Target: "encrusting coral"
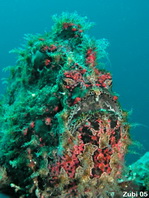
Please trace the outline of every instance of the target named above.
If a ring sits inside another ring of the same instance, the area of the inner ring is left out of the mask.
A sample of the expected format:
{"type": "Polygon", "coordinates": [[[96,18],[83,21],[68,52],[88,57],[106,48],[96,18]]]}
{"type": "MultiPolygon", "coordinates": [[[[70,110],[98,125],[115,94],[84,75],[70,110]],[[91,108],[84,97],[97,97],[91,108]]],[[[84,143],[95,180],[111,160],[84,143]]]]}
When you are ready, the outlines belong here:
{"type": "Polygon", "coordinates": [[[112,78],[110,73],[101,67],[102,63],[102,58],[106,56],[106,47],[109,45],[106,39],[96,40],[91,38],[84,32],[93,25],[87,21],[87,18],[80,17],[76,14],[64,13],[60,16],[55,15],[53,18],[55,22],[51,32],[40,35],[26,35],[27,44],[20,48],[12,51],[18,53],[17,65],[9,68],[11,73],[8,79],[8,86],[7,91],[1,102],[1,118],[0,161],[0,190],[3,192],[9,192],[13,197],[46,198],[54,197],[63,198],[71,198],[112,197],[121,194],[118,180],[121,176],[124,156],[130,143],[129,134],[129,125],[127,121],[127,112],[123,111],[118,101],[118,97],[112,90],[112,78]]]}

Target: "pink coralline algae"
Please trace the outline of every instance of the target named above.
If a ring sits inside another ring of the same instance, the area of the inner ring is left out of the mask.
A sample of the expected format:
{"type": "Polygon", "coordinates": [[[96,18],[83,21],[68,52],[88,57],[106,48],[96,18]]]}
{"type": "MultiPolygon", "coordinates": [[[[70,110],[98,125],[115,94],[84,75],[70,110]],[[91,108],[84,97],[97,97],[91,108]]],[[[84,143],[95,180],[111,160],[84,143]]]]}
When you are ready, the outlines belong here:
{"type": "Polygon", "coordinates": [[[12,196],[16,198],[51,198],[55,197],[60,198],[109,198],[121,196],[121,186],[118,181],[121,177],[124,163],[124,156],[130,143],[129,132],[130,127],[127,121],[127,112],[121,108],[117,94],[113,93],[112,88],[112,77],[110,73],[104,69],[102,60],[106,55],[107,40],[103,39],[97,40],[91,38],[84,32],[93,25],[87,21],[87,18],[80,17],[76,14],[63,13],[61,16],[54,16],[55,25],[52,27],[52,31],[43,35],[26,35],[27,44],[24,49],[12,50],[18,53],[17,65],[9,68],[11,73],[8,80],[9,84],[6,94],[3,98],[1,104],[1,118],[0,161],[0,190],[5,193],[8,192],[12,196]]]}

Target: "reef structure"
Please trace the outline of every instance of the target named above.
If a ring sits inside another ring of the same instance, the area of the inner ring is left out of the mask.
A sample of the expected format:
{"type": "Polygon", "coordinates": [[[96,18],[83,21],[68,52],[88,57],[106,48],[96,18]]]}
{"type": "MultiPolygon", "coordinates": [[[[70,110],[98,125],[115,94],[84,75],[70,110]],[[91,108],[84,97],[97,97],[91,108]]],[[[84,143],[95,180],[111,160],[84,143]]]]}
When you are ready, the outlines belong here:
{"type": "MultiPolygon", "coordinates": [[[[133,182],[138,186],[139,186],[142,191],[145,190],[143,191],[149,192],[149,152],[146,152],[143,156],[134,163],[131,165],[129,167],[127,175],[127,180],[131,181],[135,181],[133,182]]],[[[148,194],[149,196],[149,193],[148,194]]],[[[147,198],[147,195],[146,196],[147,198]]]]}
{"type": "Polygon", "coordinates": [[[122,109],[118,101],[118,96],[112,90],[112,78],[111,73],[102,68],[102,60],[107,54],[105,50],[108,45],[107,39],[94,40],[84,32],[93,25],[85,17],[81,17],[76,14],[63,13],[59,16],[53,16],[55,23],[51,31],[42,35],[26,35],[27,43],[21,48],[12,51],[18,53],[17,65],[9,67],[10,72],[10,76],[7,80],[8,85],[6,93],[1,102],[1,109],[0,157],[0,190],[4,193],[9,192],[12,197],[27,198],[51,198],[55,197],[62,198],[102,198],[120,196],[121,192],[118,181],[121,176],[123,166],[124,156],[130,143],[129,132],[130,125],[127,121],[127,112],[122,109]]]}

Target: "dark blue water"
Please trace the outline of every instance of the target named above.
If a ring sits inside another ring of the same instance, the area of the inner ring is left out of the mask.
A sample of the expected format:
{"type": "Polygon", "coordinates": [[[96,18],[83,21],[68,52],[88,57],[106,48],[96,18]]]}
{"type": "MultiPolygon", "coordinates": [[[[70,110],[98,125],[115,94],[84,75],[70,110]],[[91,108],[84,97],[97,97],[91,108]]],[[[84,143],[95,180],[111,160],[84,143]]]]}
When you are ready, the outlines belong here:
{"type": "MultiPolygon", "coordinates": [[[[130,122],[135,123],[139,125],[131,130],[132,137],[143,145],[142,149],[137,148],[138,155],[128,155],[126,160],[130,163],[133,162],[141,156],[144,153],[149,150],[149,114],[148,116],[149,108],[149,39],[149,0],[142,0],[144,1],[136,0],[76,0],[72,1],[68,0],[22,0],[0,0],[0,77],[3,78],[8,75],[1,70],[6,66],[15,64],[15,55],[7,53],[12,49],[19,47],[23,42],[23,38],[24,34],[31,33],[31,34],[40,33],[50,30],[52,23],[51,16],[56,13],[59,14],[64,11],[72,12],[77,11],[79,15],[86,16],[92,21],[96,23],[95,27],[89,32],[93,36],[97,39],[103,38],[107,38],[111,44],[108,49],[109,59],[107,62],[107,69],[110,70],[113,75],[113,90],[120,94],[120,101],[124,109],[131,111],[130,122]]],[[[0,84],[1,92],[2,94],[5,88],[4,85],[0,84]]]]}

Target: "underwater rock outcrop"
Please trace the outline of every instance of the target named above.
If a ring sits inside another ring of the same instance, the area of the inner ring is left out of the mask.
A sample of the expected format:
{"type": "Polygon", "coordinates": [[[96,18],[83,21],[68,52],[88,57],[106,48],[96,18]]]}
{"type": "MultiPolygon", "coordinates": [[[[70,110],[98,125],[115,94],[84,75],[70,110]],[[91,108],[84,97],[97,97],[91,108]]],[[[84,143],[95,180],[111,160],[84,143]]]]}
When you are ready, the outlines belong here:
{"type": "Polygon", "coordinates": [[[86,18],[79,17],[76,13],[74,14],[63,13],[62,15],[53,17],[55,23],[51,31],[42,35],[26,35],[27,44],[22,48],[13,50],[18,53],[18,57],[16,65],[10,68],[7,91],[1,102],[1,117],[0,162],[0,190],[4,193],[9,191],[11,196],[23,198],[27,197],[32,198],[48,198],[52,197],[65,198],[71,198],[108,197],[121,196],[121,191],[118,183],[123,167],[123,161],[127,148],[130,143],[129,134],[129,125],[127,121],[127,113],[121,107],[118,101],[118,97],[112,90],[112,78],[111,73],[102,68],[102,60],[106,55],[107,40],[103,39],[97,41],[89,37],[85,32],[93,24],[88,22],[86,18]]]}
{"type": "MultiPolygon", "coordinates": [[[[135,181],[133,182],[141,188],[139,189],[143,189],[147,193],[147,190],[149,193],[149,156],[149,152],[146,152],[141,158],[131,165],[130,164],[128,173],[127,177],[127,180],[131,181],[135,181]]],[[[148,196],[149,194],[148,192],[148,196]]]]}

